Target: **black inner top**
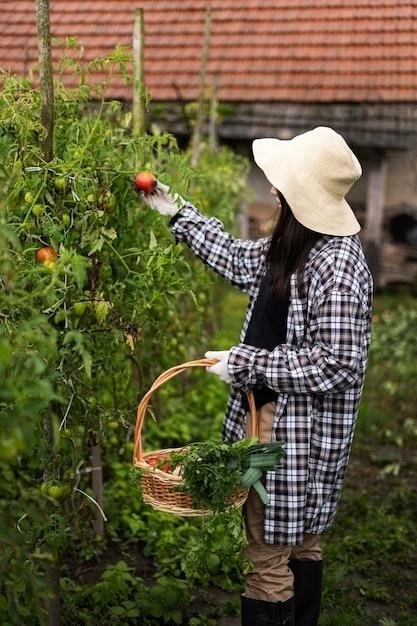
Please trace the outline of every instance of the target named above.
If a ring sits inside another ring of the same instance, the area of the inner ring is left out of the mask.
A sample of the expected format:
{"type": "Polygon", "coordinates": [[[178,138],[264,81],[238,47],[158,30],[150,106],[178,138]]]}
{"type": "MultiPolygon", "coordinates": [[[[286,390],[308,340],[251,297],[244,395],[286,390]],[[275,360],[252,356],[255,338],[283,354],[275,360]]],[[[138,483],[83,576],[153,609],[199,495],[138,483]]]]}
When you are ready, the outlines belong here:
{"type": "MultiPolygon", "coordinates": [[[[271,351],[278,345],[286,342],[287,321],[289,302],[289,289],[285,297],[279,297],[274,291],[270,281],[270,276],[268,271],[261,281],[260,288],[252,313],[243,343],[249,345],[271,351]]],[[[268,402],[276,401],[277,396],[277,392],[265,386],[261,386],[253,389],[256,407],[258,409],[268,402]]],[[[242,395],[244,408],[248,411],[249,409],[246,393],[242,395]]]]}

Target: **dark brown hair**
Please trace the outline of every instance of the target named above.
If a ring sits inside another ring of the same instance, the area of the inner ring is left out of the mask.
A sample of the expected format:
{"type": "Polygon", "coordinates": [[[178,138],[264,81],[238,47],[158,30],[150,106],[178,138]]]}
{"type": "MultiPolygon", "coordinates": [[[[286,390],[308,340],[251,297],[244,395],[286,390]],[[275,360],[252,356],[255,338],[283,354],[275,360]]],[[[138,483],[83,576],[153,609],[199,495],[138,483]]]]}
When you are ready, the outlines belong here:
{"type": "Polygon", "coordinates": [[[313,246],[323,235],[309,229],[296,220],[289,205],[282,194],[278,191],[281,207],[277,222],[271,237],[270,246],[266,256],[266,260],[269,271],[270,279],[277,297],[287,297],[289,293],[291,275],[296,271],[299,285],[304,271],[308,255],[313,246]]]}

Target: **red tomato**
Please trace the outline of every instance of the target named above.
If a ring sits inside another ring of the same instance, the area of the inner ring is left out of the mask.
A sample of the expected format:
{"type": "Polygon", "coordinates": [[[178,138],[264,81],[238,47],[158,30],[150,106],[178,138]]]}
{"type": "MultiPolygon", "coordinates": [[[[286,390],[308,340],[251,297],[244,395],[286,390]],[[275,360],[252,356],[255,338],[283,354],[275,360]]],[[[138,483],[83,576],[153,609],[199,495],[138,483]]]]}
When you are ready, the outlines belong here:
{"type": "Polygon", "coordinates": [[[157,183],[156,177],[150,172],[143,171],[139,173],[135,176],[134,183],[136,190],[145,192],[146,193],[150,193],[154,190],[157,183]]]}
{"type": "Polygon", "coordinates": [[[46,264],[55,263],[58,257],[56,251],[52,247],[48,246],[44,246],[36,251],[35,257],[37,262],[42,264],[46,264]]]}

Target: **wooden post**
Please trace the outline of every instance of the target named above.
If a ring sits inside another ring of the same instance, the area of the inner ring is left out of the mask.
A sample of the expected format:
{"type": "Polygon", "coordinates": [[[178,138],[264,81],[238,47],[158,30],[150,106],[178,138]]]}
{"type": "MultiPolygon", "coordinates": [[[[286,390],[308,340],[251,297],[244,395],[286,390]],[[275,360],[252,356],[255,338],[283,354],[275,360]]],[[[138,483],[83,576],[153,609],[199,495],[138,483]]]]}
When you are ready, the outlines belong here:
{"type": "Polygon", "coordinates": [[[382,241],[385,198],[385,193],[387,166],[386,157],[382,154],[371,162],[368,178],[367,193],[367,199],[364,234],[364,249],[370,270],[376,282],[377,280],[379,267],[380,247],[382,241]]]}
{"type": "MultiPolygon", "coordinates": [[[[55,559],[46,565],[46,579],[48,588],[48,592],[42,600],[46,615],[45,626],[59,626],[61,609],[60,602],[60,570],[59,551],[55,550],[55,559]]],[[[45,447],[43,453],[43,459],[44,466],[43,477],[44,483],[60,479],[59,464],[59,458],[57,454],[54,432],[54,411],[52,407],[48,407],[45,411],[43,417],[43,435],[45,447]]],[[[55,507],[51,505],[50,507],[50,514],[55,507]]]]}
{"type": "Polygon", "coordinates": [[[217,134],[218,116],[218,106],[217,91],[218,79],[217,75],[212,76],[211,92],[210,103],[209,126],[209,144],[212,150],[215,151],[218,149],[218,138],[217,134]]]}
{"type": "MultiPolygon", "coordinates": [[[[37,28],[39,59],[40,96],[41,100],[40,121],[45,130],[45,134],[41,140],[42,155],[46,162],[51,161],[53,156],[54,103],[53,76],[50,27],[50,13],[49,0],[36,0],[37,28]]],[[[60,580],[59,553],[54,560],[46,568],[46,578],[49,592],[45,600],[46,626],[60,626],[60,580]]],[[[53,421],[52,409],[50,408],[45,411],[43,418],[43,429],[47,453],[45,457],[44,480],[47,481],[57,477],[58,472],[53,429],[53,421]]]]}
{"type": "Polygon", "coordinates": [[[54,102],[53,79],[50,27],[50,19],[49,0],[36,0],[37,25],[38,39],[41,105],[41,110],[40,112],[41,122],[45,129],[45,136],[42,140],[42,148],[44,160],[48,162],[52,159],[53,153],[54,102]]]}
{"type": "Polygon", "coordinates": [[[133,88],[132,118],[133,134],[137,136],[145,134],[146,120],[146,114],[143,94],[144,92],[144,12],[142,8],[137,8],[135,14],[133,36],[133,75],[134,79],[133,88]]]}
{"type": "Polygon", "coordinates": [[[192,157],[192,165],[195,166],[199,161],[201,146],[201,140],[205,115],[205,100],[206,74],[210,47],[211,25],[211,7],[207,5],[205,13],[205,22],[203,44],[203,52],[200,70],[199,97],[198,103],[197,116],[191,141],[192,157]]]}
{"type": "Polygon", "coordinates": [[[387,162],[383,155],[381,158],[371,163],[368,177],[367,194],[366,219],[365,224],[365,236],[367,240],[371,240],[378,246],[381,242],[382,238],[383,216],[385,200],[385,190],[387,166],[387,162]]]}

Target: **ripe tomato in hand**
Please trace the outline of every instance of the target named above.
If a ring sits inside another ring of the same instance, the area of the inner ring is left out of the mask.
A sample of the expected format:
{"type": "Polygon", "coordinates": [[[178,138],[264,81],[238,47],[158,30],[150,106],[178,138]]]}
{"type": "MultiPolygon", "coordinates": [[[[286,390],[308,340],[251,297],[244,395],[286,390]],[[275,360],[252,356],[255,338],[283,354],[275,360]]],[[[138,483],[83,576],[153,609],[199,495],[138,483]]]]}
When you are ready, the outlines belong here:
{"type": "Polygon", "coordinates": [[[139,173],[135,176],[134,183],[135,188],[137,191],[141,191],[145,193],[149,193],[153,192],[157,184],[157,180],[155,176],[150,172],[143,171],[139,173]]]}

